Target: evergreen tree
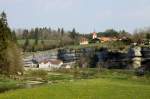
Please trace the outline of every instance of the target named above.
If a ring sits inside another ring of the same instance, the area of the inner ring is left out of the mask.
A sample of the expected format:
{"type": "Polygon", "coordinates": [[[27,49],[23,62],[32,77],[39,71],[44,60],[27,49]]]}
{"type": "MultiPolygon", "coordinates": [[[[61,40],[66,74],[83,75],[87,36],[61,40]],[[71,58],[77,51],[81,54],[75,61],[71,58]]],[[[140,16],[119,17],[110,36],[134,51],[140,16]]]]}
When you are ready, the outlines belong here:
{"type": "Polygon", "coordinates": [[[35,30],[35,37],[34,35],[35,43],[33,44],[38,45],[39,35],[39,29],[37,27],[35,30]]]}
{"type": "Polygon", "coordinates": [[[28,38],[29,32],[26,28],[24,31],[23,29],[23,39],[24,39],[28,38]]]}
{"type": "Polygon", "coordinates": [[[59,27],[57,32],[60,33],[61,31],[59,27]]]}
{"type": "Polygon", "coordinates": [[[71,33],[70,32],[70,37],[73,39],[75,39],[77,35],[75,28],[74,27],[71,33]]]}
{"type": "Polygon", "coordinates": [[[65,35],[64,34],[64,29],[62,27],[61,32],[61,36],[65,35]]]}
{"type": "Polygon", "coordinates": [[[15,31],[12,31],[12,40],[16,43],[17,43],[17,39],[15,31]]]}
{"type": "Polygon", "coordinates": [[[146,39],[150,40],[150,33],[147,33],[146,35],[146,39]]]}
{"type": "Polygon", "coordinates": [[[70,38],[73,40],[74,44],[78,43],[78,40],[79,36],[74,27],[71,33],[70,31],[70,38]]]}
{"type": "Polygon", "coordinates": [[[1,20],[3,24],[7,26],[8,25],[7,21],[7,17],[5,12],[2,12],[1,15],[1,20]]]}
{"type": "Polygon", "coordinates": [[[16,45],[13,41],[12,39],[12,37],[13,39],[12,34],[8,26],[7,25],[7,20],[6,15],[4,12],[1,14],[0,23],[0,73],[2,74],[6,74],[8,75],[13,74],[17,74],[17,72],[22,72],[21,68],[20,70],[17,70],[19,66],[20,67],[22,66],[20,65],[19,64],[17,68],[15,64],[18,64],[15,62],[20,62],[21,64],[21,60],[20,59],[16,60],[17,54],[18,56],[21,55],[17,53],[19,53],[19,50],[16,49],[18,49],[16,45]],[[17,69],[12,69],[12,67],[15,68],[17,69]]]}
{"type": "Polygon", "coordinates": [[[27,37],[23,46],[23,50],[25,51],[29,50],[26,48],[28,48],[29,44],[29,39],[27,37]]]}

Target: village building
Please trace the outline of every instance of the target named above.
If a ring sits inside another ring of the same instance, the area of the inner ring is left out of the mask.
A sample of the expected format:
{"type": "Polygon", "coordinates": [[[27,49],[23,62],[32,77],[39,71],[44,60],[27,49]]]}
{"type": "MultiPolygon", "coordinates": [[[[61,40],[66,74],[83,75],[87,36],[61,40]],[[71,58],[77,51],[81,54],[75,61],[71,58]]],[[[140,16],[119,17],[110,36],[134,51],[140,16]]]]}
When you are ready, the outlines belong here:
{"type": "Polygon", "coordinates": [[[104,36],[98,37],[96,32],[94,32],[92,33],[93,41],[95,39],[99,39],[101,43],[102,41],[102,43],[105,42],[115,41],[119,40],[115,37],[106,37],[104,36]]]}
{"type": "Polygon", "coordinates": [[[89,44],[88,39],[84,37],[83,36],[80,40],[80,45],[85,45],[89,44]]]}
{"type": "Polygon", "coordinates": [[[70,69],[74,67],[73,66],[77,63],[75,62],[67,62],[69,63],[64,63],[62,66],[62,68],[66,69],[70,69]]]}
{"type": "Polygon", "coordinates": [[[100,37],[98,38],[102,43],[105,42],[115,41],[119,40],[115,37],[100,37]]]}
{"type": "Polygon", "coordinates": [[[60,68],[63,64],[63,61],[59,60],[43,60],[45,61],[41,61],[38,65],[38,68],[45,69],[56,69],[60,68]]]}

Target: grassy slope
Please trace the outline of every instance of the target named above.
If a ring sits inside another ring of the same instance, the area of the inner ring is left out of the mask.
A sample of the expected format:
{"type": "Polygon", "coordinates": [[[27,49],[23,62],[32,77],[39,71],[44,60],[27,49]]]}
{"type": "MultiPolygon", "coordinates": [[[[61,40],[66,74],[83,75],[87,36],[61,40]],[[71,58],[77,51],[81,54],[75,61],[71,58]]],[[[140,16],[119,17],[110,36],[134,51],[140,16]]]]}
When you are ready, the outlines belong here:
{"type": "Polygon", "coordinates": [[[66,82],[52,85],[48,85],[37,88],[17,90],[15,91],[5,93],[0,95],[0,99],[149,99],[150,97],[150,85],[146,84],[142,84],[130,81],[124,80],[102,79],[101,78],[97,79],[83,80],[71,82],[66,82]]]}
{"type": "MultiPolygon", "coordinates": [[[[46,44],[53,43],[57,43],[57,40],[44,40],[45,45],[46,44]]],[[[25,40],[18,40],[18,42],[21,46],[22,45],[25,43],[25,40]]],[[[34,39],[30,39],[29,42],[32,46],[33,45],[35,41],[34,39]]],[[[41,40],[39,40],[39,43],[41,43],[41,40]]]]}

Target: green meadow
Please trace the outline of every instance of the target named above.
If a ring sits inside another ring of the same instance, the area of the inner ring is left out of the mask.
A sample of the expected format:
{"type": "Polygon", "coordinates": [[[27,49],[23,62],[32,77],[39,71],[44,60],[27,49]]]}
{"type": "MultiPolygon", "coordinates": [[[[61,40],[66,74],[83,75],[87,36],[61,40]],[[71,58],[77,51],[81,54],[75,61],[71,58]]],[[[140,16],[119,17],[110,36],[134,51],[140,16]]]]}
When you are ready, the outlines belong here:
{"type": "Polygon", "coordinates": [[[150,81],[149,76],[145,76],[141,77],[136,76],[127,72],[113,71],[106,71],[108,72],[99,73],[95,74],[88,78],[84,79],[80,78],[81,79],[71,79],[72,76],[68,76],[71,74],[64,74],[55,76],[51,75],[51,77],[49,74],[49,79],[54,81],[58,83],[52,83],[46,84],[42,86],[34,88],[26,89],[19,89],[10,91],[0,94],[0,99],[150,99],[150,81]]]}

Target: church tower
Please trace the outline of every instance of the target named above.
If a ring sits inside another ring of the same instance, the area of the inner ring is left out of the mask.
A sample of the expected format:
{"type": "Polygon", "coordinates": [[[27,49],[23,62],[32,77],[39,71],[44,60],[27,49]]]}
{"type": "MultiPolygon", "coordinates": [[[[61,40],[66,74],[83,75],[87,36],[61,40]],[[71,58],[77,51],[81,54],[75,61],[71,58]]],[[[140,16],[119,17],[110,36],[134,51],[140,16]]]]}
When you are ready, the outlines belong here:
{"type": "Polygon", "coordinates": [[[97,37],[97,33],[95,32],[93,32],[93,39],[96,39],[97,37]]]}

